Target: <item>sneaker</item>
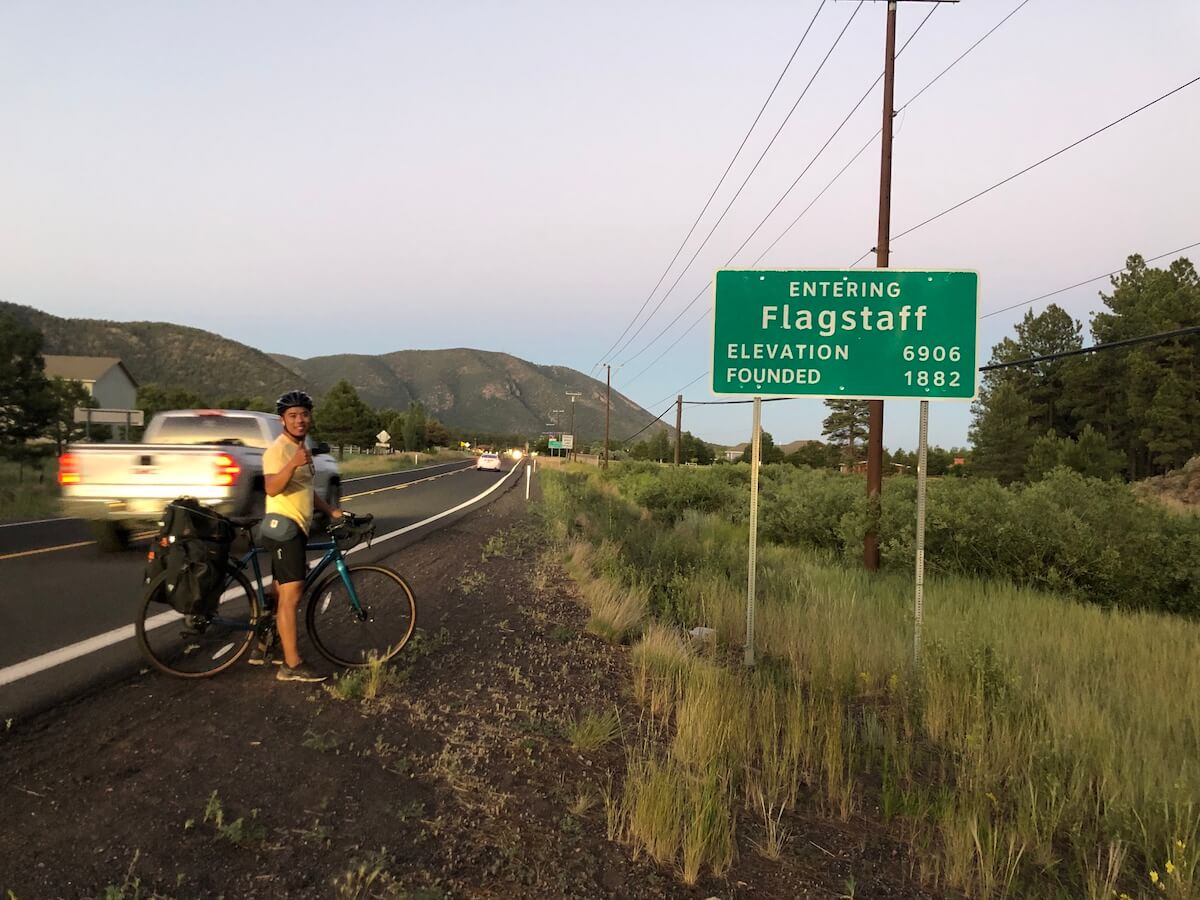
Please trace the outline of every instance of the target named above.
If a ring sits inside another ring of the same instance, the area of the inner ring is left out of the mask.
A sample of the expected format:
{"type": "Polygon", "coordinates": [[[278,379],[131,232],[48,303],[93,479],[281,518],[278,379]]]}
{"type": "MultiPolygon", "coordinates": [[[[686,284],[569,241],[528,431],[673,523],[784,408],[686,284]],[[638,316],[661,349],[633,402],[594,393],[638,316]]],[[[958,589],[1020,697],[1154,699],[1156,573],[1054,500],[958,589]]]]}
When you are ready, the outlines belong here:
{"type": "Polygon", "coordinates": [[[273,655],[269,647],[264,642],[258,642],[252,649],[249,657],[247,661],[249,665],[256,666],[262,666],[269,662],[277,666],[282,665],[284,660],[273,655]]]}
{"type": "Polygon", "coordinates": [[[330,675],[320,673],[303,661],[296,667],[288,666],[285,661],[276,672],[276,679],[281,681],[320,682],[327,680],[330,675]]]}

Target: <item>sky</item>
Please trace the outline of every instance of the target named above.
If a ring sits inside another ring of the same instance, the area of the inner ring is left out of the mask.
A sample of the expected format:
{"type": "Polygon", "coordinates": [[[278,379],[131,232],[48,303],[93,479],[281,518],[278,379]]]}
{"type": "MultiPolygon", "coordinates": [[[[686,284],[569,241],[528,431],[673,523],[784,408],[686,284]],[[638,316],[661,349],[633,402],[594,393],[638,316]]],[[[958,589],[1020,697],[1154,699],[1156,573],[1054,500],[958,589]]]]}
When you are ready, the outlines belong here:
{"type": "MultiPolygon", "coordinates": [[[[880,145],[873,143],[756,266],[754,262],[880,127],[881,91],[874,91],[739,255],[735,253],[883,69],[886,3],[849,1],[511,2],[28,2],[5,0],[0,12],[0,298],[61,316],[168,321],[200,327],[263,349],[302,357],[467,346],[604,375],[596,363],[613,362],[613,385],[656,415],[683,389],[686,401],[710,400],[712,275],[718,268],[843,269],[875,244],[880,145]],[[658,290],[651,293],[734,154],[815,13],[813,26],[704,218],[658,290]],[[626,351],[609,350],[649,296],[648,313],[679,278],[659,310],[626,351]],[[703,249],[696,251],[778,130],[778,136],[703,249]]],[[[1029,0],[1010,20],[896,117],[892,227],[893,236],[1199,75],[1200,4],[1192,0],[1029,0]]],[[[984,314],[1120,267],[1131,252],[1152,256],[1199,241],[1200,84],[1195,85],[893,244],[892,267],[977,270],[984,314]]],[[[897,61],[897,109],[1021,1],[964,0],[940,5],[897,61]]],[[[683,427],[704,438],[730,444],[749,439],[750,406],[686,406],[683,427]]],[[[805,399],[764,405],[763,425],[779,442],[820,437],[823,403],[805,399]]],[[[932,404],[930,443],[962,446],[970,421],[969,402],[932,404]]],[[[911,400],[887,403],[884,441],[891,448],[916,446],[918,411],[911,400]]],[[[980,320],[979,357],[1011,332],[1023,309],[980,320]]],[[[1086,326],[1105,281],[1054,298],[1086,326]]],[[[897,29],[903,43],[932,7],[900,2],[897,29]]]]}

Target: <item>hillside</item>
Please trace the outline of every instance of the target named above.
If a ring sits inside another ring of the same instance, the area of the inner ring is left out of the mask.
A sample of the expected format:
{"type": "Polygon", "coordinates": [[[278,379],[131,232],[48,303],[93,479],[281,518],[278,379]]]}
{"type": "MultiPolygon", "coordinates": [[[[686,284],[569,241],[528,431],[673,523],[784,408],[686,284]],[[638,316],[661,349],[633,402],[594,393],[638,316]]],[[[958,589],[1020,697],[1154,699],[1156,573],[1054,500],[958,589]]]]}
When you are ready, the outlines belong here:
{"type": "MultiPolygon", "coordinates": [[[[115,322],[103,320],[60,318],[29,307],[0,302],[0,314],[7,313],[41,331],[45,339],[43,352],[47,354],[120,357],[138,384],[156,384],[184,388],[210,398],[232,395],[272,397],[298,384],[296,374],[257,349],[200,329],[167,323],[147,322],[115,322]]],[[[300,387],[311,387],[308,381],[300,379],[300,387]]]]}
{"type": "MultiPolygon", "coordinates": [[[[603,438],[605,384],[567,367],[537,365],[506,353],[462,348],[441,350],[403,350],[378,356],[345,354],[304,359],[282,354],[271,354],[203,330],[169,323],[131,322],[60,318],[29,307],[0,302],[0,314],[7,313],[44,333],[46,354],[109,356],[120,357],[138,383],[180,387],[213,399],[229,395],[271,397],[296,386],[320,396],[342,377],[350,381],[370,406],[403,409],[416,399],[449,427],[532,434],[548,430],[552,410],[566,410],[558,416],[561,429],[567,429],[571,403],[565,391],[580,391],[575,406],[575,429],[583,442],[603,438]]],[[[614,443],[641,429],[652,415],[614,390],[611,431],[614,443]]]]}
{"type": "MultiPolygon", "coordinates": [[[[340,378],[349,378],[365,401],[375,406],[406,407],[412,398],[421,400],[432,414],[448,425],[498,431],[540,432],[546,429],[552,409],[565,410],[558,418],[564,431],[570,422],[570,401],[565,391],[581,392],[575,403],[575,430],[585,440],[603,436],[605,384],[567,367],[537,365],[502,352],[456,348],[440,350],[402,350],[380,356],[340,355],[301,360],[294,365],[320,391],[326,390],[340,378]]],[[[611,432],[615,441],[641,429],[652,416],[614,390],[611,432]]]]}
{"type": "Polygon", "coordinates": [[[1194,456],[1182,468],[1163,475],[1142,480],[1132,485],[1135,494],[1141,497],[1155,500],[1172,509],[1183,512],[1200,513],[1200,456],[1194,456]]]}

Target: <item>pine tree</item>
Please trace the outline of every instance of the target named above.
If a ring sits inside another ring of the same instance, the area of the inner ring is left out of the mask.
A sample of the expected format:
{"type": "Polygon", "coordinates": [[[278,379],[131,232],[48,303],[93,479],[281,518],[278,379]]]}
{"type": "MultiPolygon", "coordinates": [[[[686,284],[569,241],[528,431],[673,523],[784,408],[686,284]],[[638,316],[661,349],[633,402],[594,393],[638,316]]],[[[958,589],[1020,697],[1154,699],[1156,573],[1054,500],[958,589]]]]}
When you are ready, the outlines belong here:
{"type": "Polygon", "coordinates": [[[41,331],[23,326],[12,316],[0,315],[0,453],[24,461],[28,441],[44,434],[54,418],[56,402],[45,374],[42,352],[43,338],[41,331]]]}
{"type": "Polygon", "coordinates": [[[344,379],[337,382],[322,399],[314,411],[315,427],[321,437],[337,447],[340,459],[344,454],[344,447],[348,444],[356,443],[364,431],[364,423],[373,424],[373,413],[359,397],[354,387],[344,379]]]}
{"type": "Polygon", "coordinates": [[[866,440],[868,434],[869,416],[869,402],[861,400],[831,400],[825,400],[825,404],[830,410],[830,415],[824,420],[822,434],[829,439],[829,443],[839,449],[845,462],[852,466],[856,461],[856,447],[866,440]]]}
{"type": "MultiPolygon", "coordinates": [[[[760,463],[764,465],[783,461],[784,455],[783,450],[775,445],[772,435],[763,429],[760,440],[760,463]]],[[[751,458],[753,447],[752,443],[747,445],[743,452],[741,459],[745,462],[751,462],[751,458]]]]}
{"type": "Polygon", "coordinates": [[[996,478],[1005,484],[1020,480],[1023,475],[1034,440],[1029,424],[1032,405],[1011,383],[1000,383],[991,393],[986,406],[980,408],[968,434],[973,446],[972,468],[980,475],[996,478]]]}
{"type": "Polygon", "coordinates": [[[408,451],[419,451],[426,448],[426,412],[423,404],[418,401],[413,401],[404,417],[404,424],[402,433],[404,449],[408,451]]]}

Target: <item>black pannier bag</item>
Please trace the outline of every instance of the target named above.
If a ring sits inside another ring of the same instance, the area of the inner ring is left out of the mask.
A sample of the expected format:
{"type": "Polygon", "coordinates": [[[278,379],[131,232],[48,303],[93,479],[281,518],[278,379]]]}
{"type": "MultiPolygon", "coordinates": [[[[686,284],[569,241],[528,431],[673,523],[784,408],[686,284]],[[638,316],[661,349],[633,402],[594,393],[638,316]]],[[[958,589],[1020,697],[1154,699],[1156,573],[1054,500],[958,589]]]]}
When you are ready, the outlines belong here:
{"type": "Polygon", "coordinates": [[[235,529],[225,517],[189,497],[182,497],[165,506],[159,531],[151,544],[144,573],[144,586],[153,593],[151,599],[170,605],[183,615],[211,615],[216,611],[226,579],[226,567],[235,529]]]}

